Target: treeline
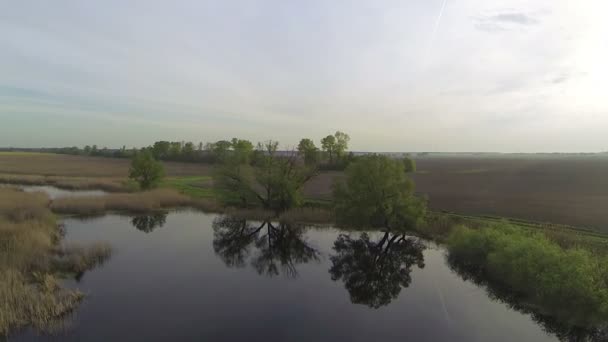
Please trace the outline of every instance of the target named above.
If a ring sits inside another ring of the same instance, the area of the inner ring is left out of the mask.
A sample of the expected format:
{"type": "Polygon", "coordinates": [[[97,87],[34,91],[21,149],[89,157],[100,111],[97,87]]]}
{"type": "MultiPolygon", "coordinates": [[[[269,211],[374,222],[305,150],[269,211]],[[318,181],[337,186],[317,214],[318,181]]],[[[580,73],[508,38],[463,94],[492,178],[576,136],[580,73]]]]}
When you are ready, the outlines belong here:
{"type": "MultiPolygon", "coordinates": [[[[250,150],[254,153],[262,153],[263,148],[261,143],[254,145],[251,141],[237,138],[229,140],[220,140],[215,142],[197,143],[182,141],[156,141],[152,145],[140,149],[123,147],[119,149],[100,148],[96,145],[87,145],[81,148],[75,146],[71,147],[40,149],[34,151],[63,154],[117,158],[132,158],[139,150],[149,150],[156,160],[203,163],[217,163],[222,161],[229,155],[235,153],[235,151],[250,150]]],[[[347,151],[350,138],[348,134],[338,131],[334,134],[327,136],[319,140],[319,148],[312,139],[302,138],[295,150],[275,150],[277,155],[287,157],[294,154],[308,165],[315,165],[321,170],[343,170],[355,158],[353,153],[347,151]]]]}

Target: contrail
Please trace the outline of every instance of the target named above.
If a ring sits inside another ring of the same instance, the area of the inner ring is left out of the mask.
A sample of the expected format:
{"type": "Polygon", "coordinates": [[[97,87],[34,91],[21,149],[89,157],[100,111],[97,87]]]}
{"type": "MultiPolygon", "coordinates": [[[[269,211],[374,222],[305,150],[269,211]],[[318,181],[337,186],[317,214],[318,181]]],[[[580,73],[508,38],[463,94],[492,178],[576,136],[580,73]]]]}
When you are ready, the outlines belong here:
{"type": "Polygon", "coordinates": [[[447,1],[448,0],[443,0],[443,2],[435,23],[431,36],[431,37],[428,44],[426,53],[424,57],[424,66],[425,70],[428,64],[427,60],[433,45],[440,23],[443,14],[447,1]]]}
{"type": "Polygon", "coordinates": [[[444,11],[445,5],[446,7],[447,0],[444,0],[441,8],[435,23],[433,31],[431,37],[431,46],[434,40],[444,11]]]}

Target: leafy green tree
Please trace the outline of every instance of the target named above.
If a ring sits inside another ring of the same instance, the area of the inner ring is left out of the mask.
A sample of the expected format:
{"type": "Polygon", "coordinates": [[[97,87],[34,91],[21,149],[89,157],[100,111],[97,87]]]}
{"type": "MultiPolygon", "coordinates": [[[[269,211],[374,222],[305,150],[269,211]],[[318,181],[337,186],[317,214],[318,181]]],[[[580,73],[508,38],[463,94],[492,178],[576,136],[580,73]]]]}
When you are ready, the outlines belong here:
{"type": "Polygon", "coordinates": [[[348,144],[350,140],[350,139],[349,135],[340,131],[338,131],[334,134],[335,140],[335,153],[338,158],[341,159],[343,158],[345,153],[348,148],[348,144]]]}
{"type": "Polygon", "coordinates": [[[232,142],[225,140],[221,140],[214,143],[213,143],[209,146],[212,154],[216,160],[221,161],[224,159],[230,150],[232,146],[232,142]]]}
{"type": "Polygon", "coordinates": [[[182,155],[183,159],[190,160],[194,157],[195,149],[195,147],[193,143],[191,142],[186,142],[183,146],[182,151],[182,155]]]}
{"type": "Polygon", "coordinates": [[[391,231],[403,231],[416,228],[423,220],[426,213],[426,204],[424,200],[414,195],[414,184],[405,171],[404,161],[374,154],[357,158],[346,170],[346,175],[345,179],[334,184],[334,198],[337,223],[358,227],[369,227],[382,228],[391,231]]]}
{"type": "Polygon", "coordinates": [[[161,181],[165,174],[163,165],[155,159],[152,153],[149,149],[144,149],[133,157],[129,173],[129,177],[137,182],[142,190],[149,189],[155,187],[161,181]]]}
{"type": "Polygon", "coordinates": [[[169,151],[171,144],[170,142],[166,141],[158,141],[153,144],[152,148],[152,152],[155,158],[158,159],[164,159],[168,157],[169,155],[169,151]]]}
{"type": "Polygon", "coordinates": [[[298,154],[304,158],[305,164],[310,165],[314,165],[318,163],[318,159],[319,151],[311,139],[302,138],[298,145],[298,154]]]}
{"type": "Polygon", "coordinates": [[[182,153],[183,143],[181,142],[170,142],[169,150],[168,152],[168,156],[172,159],[177,159],[182,153]]]}
{"type": "Polygon", "coordinates": [[[91,151],[91,146],[87,145],[86,145],[83,150],[84,154],[86,155],[90,155],[91,151]]]}
{"type": "Polygon", "coordinates": [[[336,139],[333,135],[329,135],[327,136],[321,140],[321,144],[323,151],[327,153],[329,157],[329,160],[330,164],[333,163],[333,159],[336,149],[336,139]]]}
{"type": "Polygon", "coordinates": [[[216,172],[215,183],[219,192],[225,194],[225,201],[234,201],[236,196],[238,204],[244,206],[256,204],[270,210],[280,212],[299,205],[302,199],[301,188],[308,180],[314,176],[316,170],[303,165],[297,161],[295,154],[287,156],[281,156],[277,153],[278,149],[278,142],[270,141],[264,143],[259,143],[255,152],[256,158],[249,164],[235,153],[230,157],[225,158],[219,165],[216,172]]]}
{"type": "Polygon", "coordinates": [[[250,141],[241,139],[233,138],[231,142],[232,152],[232,158],[236,158],[239,163],[243,164],[247,164],[251,162],[252,155],[254,150],[254,145],[250,141]]]}
{"type": "Polygon", "coordinates": [[[412,173],[416,172],[416,164],[414,160],[409,158],[403,158],[404,167],[404,171],[407,173],[412,173]]]}

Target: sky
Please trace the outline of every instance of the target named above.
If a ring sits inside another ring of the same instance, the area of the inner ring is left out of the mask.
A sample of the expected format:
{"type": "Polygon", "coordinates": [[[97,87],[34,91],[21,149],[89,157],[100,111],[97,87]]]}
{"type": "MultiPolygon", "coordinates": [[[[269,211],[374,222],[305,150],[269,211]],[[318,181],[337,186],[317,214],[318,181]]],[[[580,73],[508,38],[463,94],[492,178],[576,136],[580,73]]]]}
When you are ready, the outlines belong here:
{"type": "Polygon", "coordinates": [[[351,151],[396,151],[591,152],[608,150],[608,2],[599,0],[559,1],[478,0],[360,1],[349,0],[137,1],[64,1],[0,0],[0,147],[80,146],[141,147],[158,140],[206,142],[235,137],[256,141],[279,140],[283,149],[295,146],[304,136],[316,141],[339,130],[351,135],[351,151]]]}

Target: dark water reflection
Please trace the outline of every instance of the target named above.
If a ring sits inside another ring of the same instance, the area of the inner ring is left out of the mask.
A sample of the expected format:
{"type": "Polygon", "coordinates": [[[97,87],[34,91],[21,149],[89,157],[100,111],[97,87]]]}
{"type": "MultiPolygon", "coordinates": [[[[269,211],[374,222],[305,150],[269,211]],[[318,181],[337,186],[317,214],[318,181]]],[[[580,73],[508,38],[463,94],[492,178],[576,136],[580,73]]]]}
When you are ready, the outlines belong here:
{"type": "Polygon", "coordinates": [[[305,231],[304,227],[288,225],[283,223],[274,224],[271,222],[251,223],[244,219],[222,216],[213,221],[214,235],[213,248],[228,267],[244,267],[248,262],[260,275],[274,276],[281,274],[290,277],[298,276],[297,265],[319,260],[319,251],[307,243],[303,235],[305,231]]]}
{"type": "Polygon", "coordinates": [[[165,224],[168,213],[164,212],[152,213],[154,214],[142,215],[134,216],[131,220],[131,224],[137,229],[145,233],[150,233],[157,228],[161,227],[165,224]]]}
{"type": "Polygon", "coordinates": [[[114,252],[111,259],[103,266],[87,273],[80,283],[68,282],[68,286],[76,286],[89,295],[74,315],[67,330],[57,335],[41,335],[29,329],[9,339],[16,341],[274,341],[556,341],[558,336],[535,317],[521,312],[488,293],[485,288],[463,278],[446,263],[444,251],[432,244],[404,236],[374,232],[349,233],[333,229],[317,229],[241,220],[193,212],[177,212],[164,216],[140,218],[111,215],[85,221],[66,219],[67,240],[84,243],[102,240],[111,242],[114,252]]]}
{"type": "Polygon", "coordinates": [[[352,302],[358,304],[364,304],[373,308],[379,308],[388,304],[399,296],[402,288],[407,288],[412,280],[411,276],[412,266],[424,267],[424,258],[423,254],[424,244],[417,239],[386,232],[379,241],[373,242],[367,233],[362,233],[356,239],[350,235],[340,234],[334,243],[334,254],[330,257],[332,265],[329,271],[333,280],[343,280],[345,287],[348,291],[352,302]]]}

